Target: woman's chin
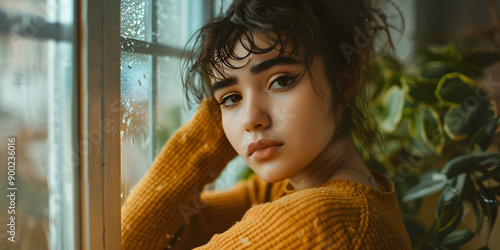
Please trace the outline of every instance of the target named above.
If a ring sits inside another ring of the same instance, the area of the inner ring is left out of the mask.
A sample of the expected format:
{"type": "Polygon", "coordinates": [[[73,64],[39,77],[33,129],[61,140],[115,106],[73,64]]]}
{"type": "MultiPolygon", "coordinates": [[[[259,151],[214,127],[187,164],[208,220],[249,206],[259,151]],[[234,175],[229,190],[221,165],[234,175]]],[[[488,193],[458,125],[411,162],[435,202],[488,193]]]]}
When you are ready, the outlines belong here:
{"type": "Polygon", "coordinates": [[[271,166],[259,166],[258,168],[260,167],[260,169],[255,168],[252,168],[254,171],[260,178],[269,183],[274,183],[282,181],[290,177],[281,171],[276,170],[278,169],[264,169],[271,166]]]}

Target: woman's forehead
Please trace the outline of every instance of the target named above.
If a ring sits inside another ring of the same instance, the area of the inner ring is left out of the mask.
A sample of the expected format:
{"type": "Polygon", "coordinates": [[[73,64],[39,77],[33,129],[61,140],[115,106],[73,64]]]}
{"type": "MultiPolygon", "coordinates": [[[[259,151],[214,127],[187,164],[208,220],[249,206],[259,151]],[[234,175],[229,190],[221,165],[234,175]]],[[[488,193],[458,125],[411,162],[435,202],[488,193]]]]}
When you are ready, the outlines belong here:
{"type": "Polygon", "coordinates": [[[304,61],[304,48],[300,47],[296,48],[292,42],[287,42],[286,36],[279,41],[276,34],[260,33],[252,33],[251,35],[243,36],[231,47],[233,48],[226,47],[229,51],[222,53],[215,53],[216,56],[225,58],[216,58],[215,62],[218,62],[213,69],[214,76],[218,77],[222,77],[220,74],[227,71],[241,69],[254,62],[284,57],[285,58],[291,58],[300,61],[304,61]],[[268,52],[261,52],[268,50],[268,52]]]}
{"type": "MultiPolygon", "coordinates": [[[[270,69],[279,66],[283,69],[283,67],[293,66],[295,68],[299,65],[305,65],[304,56],[298,55],[291,57],[287,56],[283,56],[277,51],[274,50],[264,54],[251,54],[245,58],[240,60],[229,59],[227,60],[231,65],[231,67],[221,63],[216,68],[212,69],[212,80],[231,78],[236,77],[241,74],[246,74],[257,75],[270,69]]],[[[214,81],[211,81],[212,84],[214,81]]]]}

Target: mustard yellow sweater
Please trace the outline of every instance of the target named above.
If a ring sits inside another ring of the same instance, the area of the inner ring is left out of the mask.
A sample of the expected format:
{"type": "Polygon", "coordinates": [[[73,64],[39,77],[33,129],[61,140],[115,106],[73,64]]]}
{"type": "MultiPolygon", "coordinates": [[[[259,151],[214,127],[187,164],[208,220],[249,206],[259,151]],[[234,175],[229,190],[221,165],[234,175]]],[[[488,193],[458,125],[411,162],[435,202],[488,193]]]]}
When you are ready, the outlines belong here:
{"type": "MultiPolygon", "coordinates": [[[[240,182],[230,190],[216,192],[212,191],[202,192],[204,185],[214,180],[236,153],[227,140],[220,125],[213,125],[209,118],[209,107],[216,106],[214,98],[210,98],[203,101],[192,119],[178,130],[167,142],[147,173],[134,189],[121,211],[121,235],[122,249],[200,249],[412,249],[399,211],[393,183],[381,173],[373,172],[382,192],[363,185],[346,180],[335,180],[327,182],[318,187],[295,191],[287,180],[277,183],[269,184],[254,174],[249,180],[240,182]]],[[[220,110],[216,115],[220,118],[220,110]]]]}

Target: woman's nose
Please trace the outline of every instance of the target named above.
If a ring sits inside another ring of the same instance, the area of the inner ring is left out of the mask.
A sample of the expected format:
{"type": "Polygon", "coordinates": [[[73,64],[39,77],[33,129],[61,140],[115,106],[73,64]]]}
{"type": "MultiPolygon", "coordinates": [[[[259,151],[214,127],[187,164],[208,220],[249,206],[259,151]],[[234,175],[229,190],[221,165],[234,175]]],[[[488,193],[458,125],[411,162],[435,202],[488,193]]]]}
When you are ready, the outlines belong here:
{"type": "Polygon", "coordinates": [[[243,124],[243,128],[248,132],[259,130],[267,128],[271,125],[271,120],[269,115],[265,107],[265,104],[257,98],[250,99],[252,100],[247,100],[247,104],[244,112],[244,117],[242,122],[243,124]]]}

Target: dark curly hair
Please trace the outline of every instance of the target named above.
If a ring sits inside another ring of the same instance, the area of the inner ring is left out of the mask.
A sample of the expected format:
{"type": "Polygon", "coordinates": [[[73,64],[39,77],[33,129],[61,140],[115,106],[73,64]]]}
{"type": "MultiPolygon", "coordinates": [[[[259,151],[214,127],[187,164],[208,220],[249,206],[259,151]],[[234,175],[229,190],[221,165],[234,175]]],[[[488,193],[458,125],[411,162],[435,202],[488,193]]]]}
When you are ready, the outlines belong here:
{"type": "MultiPolygon", "coordinates": [[[[381,146],[381,136],[367,97],[368,83],[365,76],[373,58],[374,43],[373,39],[377,31],[382,31],[387,37],[387,46],[394,48],[388,31],[389,26],[386,17],[381,10],[374,8],[369,0],[236,0],[229,8],[225,15],[218,15],[195,33],[188,44],[193,46],[192,50],[185,50],[189,55],[183,65],[183,85],[188,103],[194,101],[199,103],[203,99],[212,95],[210,79],[222,75],[222,67],[237,68],[227,60],[241,60],[252,54],[262,54],[275,50],[279,51],[279,57],[296,57],[299,47],[304,50],[306,70],[310,73],[309,67],[315,57],[320,56],[323,60],[332,96],[332,112],[336,112],[342,107],[342,120],[335,132],[334,139],[351,134],[356,144],[370,156],[374,156],[374,146],[381,146]],[[257,46],[253,41],[256,33],[265,35],[272,45],[262,48],[257,46]],[[249,53],[244,57],[239,57],[233,53],[234,46],[240,42],[249,53]]],[[[314,81],[313,88],[317,97],[321,96],[314,81]]]]}

